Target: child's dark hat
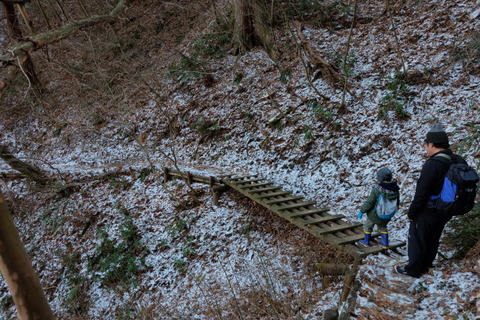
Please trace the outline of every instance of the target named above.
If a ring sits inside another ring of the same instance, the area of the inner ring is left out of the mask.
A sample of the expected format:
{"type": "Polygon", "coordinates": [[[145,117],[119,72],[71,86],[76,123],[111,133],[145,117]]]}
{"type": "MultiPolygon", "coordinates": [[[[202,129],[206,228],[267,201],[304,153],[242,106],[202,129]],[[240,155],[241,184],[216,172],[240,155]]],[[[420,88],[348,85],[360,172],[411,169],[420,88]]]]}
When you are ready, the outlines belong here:
{"type": "Polygon", "coordinates": [[[391,181],[392,179],[393,174],[391,170],[388,168],[382,168],[378,170],[377,175],[377,181],[380,182],[387,181],[391,181]]]}

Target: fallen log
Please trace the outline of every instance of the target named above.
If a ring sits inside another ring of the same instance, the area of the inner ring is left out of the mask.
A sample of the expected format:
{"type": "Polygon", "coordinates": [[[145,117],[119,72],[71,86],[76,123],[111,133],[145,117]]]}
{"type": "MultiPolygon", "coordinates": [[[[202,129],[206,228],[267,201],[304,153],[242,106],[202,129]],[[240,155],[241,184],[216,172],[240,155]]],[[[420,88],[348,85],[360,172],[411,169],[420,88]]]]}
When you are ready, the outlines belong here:
{"type": "Polygon", "coordinates": [[[338,275],[344,275],[349,268],[348,266],[339,264],[323,263],[318,263],[317,266],[317,270],[323,275],[327,275],[331,276],[338,275]]]}
{"type": "Polygon", "coordinates": [[[11,153],[6,146],[0,144],[0,158],[8,165],[13,169],[19,172],[29,179],[41,185],[45,185],[48,179],[47,174],[40,169],[23,161],[20,160],[14,156],[11,153]]]}

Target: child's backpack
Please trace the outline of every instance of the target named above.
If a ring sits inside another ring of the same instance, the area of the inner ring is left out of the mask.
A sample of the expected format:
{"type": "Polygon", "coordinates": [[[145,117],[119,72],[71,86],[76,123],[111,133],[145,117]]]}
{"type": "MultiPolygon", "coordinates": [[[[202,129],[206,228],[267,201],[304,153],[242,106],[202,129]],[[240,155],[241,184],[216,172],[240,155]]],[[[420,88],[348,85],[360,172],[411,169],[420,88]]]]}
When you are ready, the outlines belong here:
{"type": "Polygon", "coordinates": [[[393,199],[388,199],[390,198],[385,197],[383,193],[381,193],[378,199],[375,209],[378,216],[383,219],[391,219],[396,213],[398,209],[398,203],[397,198],[393,199]]]}
{"type": "MultiPolygon", "coordinates": [[[[427,207],[436,209],[444,213],[450,214],[453,216],[466,214],[474,207],[477,185],[480,179],[474,168],[462,163],[451,163],[449,169],[445,177],[442,189],[439,195],[430,197],[427,207]]],[[[440,154],[437,156],[442,156],[451,160],[449,156],[444,154],[440,154]]]]}

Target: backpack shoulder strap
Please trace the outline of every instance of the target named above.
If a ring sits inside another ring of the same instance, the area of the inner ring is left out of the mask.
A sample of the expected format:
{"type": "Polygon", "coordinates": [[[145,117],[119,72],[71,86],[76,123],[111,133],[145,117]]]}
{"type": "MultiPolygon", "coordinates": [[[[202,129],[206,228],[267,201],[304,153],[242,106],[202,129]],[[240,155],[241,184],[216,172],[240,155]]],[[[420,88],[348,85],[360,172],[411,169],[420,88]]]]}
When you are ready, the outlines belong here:
{"type": "Polygon", "coordinates": [[[437,154],[431,158],[430,159],[437,161],[448,167],[454,162],[452,157],[451,156],[444,153],[439,153],[437,154]]]}
{"type": "Polygon", "coordinates": [[[444,153],[440,153],[434,156],[437,157],[442,157],[450,161],[452,160],[452,157],[444,153]]]}

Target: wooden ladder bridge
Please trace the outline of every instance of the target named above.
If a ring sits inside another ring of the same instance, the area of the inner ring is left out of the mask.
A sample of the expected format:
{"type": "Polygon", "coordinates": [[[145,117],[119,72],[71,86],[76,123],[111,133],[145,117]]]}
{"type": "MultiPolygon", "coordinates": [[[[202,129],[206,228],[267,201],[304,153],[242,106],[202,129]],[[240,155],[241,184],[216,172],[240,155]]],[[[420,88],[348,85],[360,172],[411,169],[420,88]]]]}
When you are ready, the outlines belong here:
{"type": "Polygon", "coordinates": [[[378,244],[379,233],[372,233],[371,247],[364,247],[357,242],[364,238],[363,224],[357,222],[353,223],[342,220],[346,217],[341,214],[329,214],[329,208],[318,208],[315,201],[307,201],[301,196],[293,195],[293,191],[288,191],[257,175],[242,176],[232,175],[223,175],[219,178],[200,176],[165,168],[164,173],[165,182],[173,176],[180,177],[189,183],[198,182],[210,185],[214,198],[214,202],[218,201],[220,194],[230,187],[283,218],[328,243],[352,256],[358,261],[371,254],[385,253],[389,250],[396,252],[397,248],[405,246],[405,242],[391,241],[388,250],[378,244]]]}

